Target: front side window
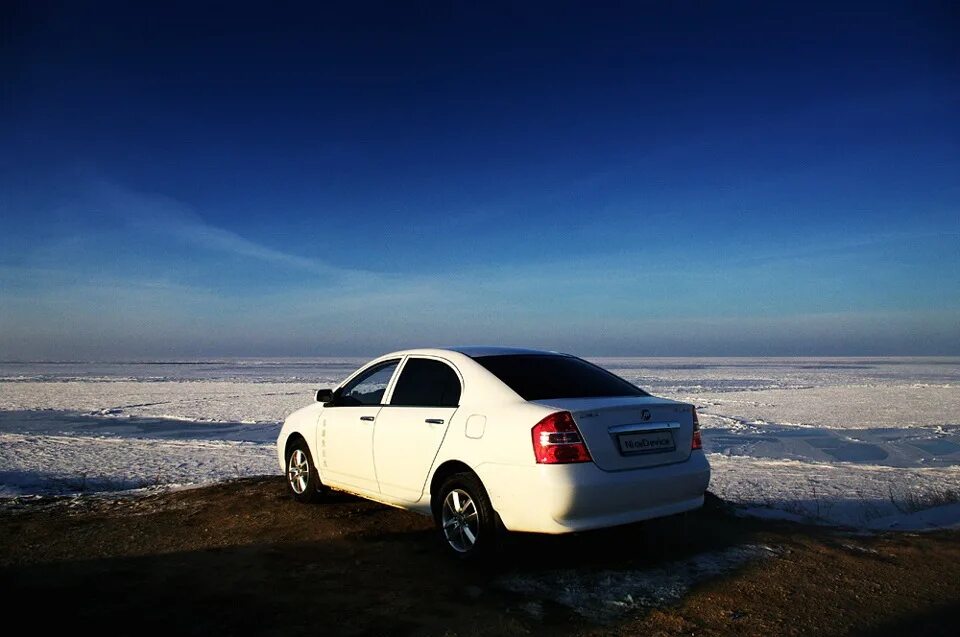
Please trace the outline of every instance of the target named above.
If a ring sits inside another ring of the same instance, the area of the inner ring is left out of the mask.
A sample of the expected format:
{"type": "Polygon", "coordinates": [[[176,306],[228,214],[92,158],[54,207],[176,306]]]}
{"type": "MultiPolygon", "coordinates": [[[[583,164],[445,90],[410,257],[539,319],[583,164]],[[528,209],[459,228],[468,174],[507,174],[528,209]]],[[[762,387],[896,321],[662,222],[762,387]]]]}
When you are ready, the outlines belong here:
{"type": "Polygon", "coordinates": [[[335,406],[364,406],[380,404],[388,384],[398,366],[399,360],[393,360],[380,363],[351,381],[340,390],[335,402],[335,406]]]}
{"type": "Polygon", "coordinates": [[[459,405],[461,386],[457,375],[449,365],[436,360],[415,358],[411,358],[406,363],[397,382],[390,402],[391,406],[450,407],[455,407],[459,405]]]}

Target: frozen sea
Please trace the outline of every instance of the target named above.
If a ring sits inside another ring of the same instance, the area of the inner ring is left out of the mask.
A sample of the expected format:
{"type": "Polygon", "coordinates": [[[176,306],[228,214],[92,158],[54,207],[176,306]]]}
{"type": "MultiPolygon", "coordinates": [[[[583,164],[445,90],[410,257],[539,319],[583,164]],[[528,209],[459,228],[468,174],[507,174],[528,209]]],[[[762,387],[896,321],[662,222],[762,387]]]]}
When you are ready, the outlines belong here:
{"type": "MultiPolygon", "coordinates": [[[[655,394],[697,404],[704,430],[704,444],[714,470],[710,490],[735,504],[743,514],[784,517],[874,529],[923,529],[960,524],[960,358],[621,358],[590,359],[655,394]]],[[[320,358],[312,359],[232,359],[189,361],[0,363],[0,497],[18,499],[31,496],[129,492],[206,484],[236,477],[278,473],[273,444],[280,422],[288,413],[310,402],[315,388],[333,386],[367,359],[320,358]]]]}

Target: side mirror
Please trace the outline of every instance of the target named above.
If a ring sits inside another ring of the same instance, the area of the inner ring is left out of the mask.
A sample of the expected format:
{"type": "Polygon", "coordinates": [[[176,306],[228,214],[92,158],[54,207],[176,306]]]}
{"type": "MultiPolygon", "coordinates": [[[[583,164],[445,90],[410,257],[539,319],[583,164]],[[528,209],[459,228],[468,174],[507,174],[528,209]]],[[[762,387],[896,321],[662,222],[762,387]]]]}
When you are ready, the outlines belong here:
{"type": "Polygon", "coordinates": [[[327,403],[332,401],[334,396],[333,390],[326,388],[322,389],[317,389],[315,398],[317,402],[323,403],[327,403]]]}

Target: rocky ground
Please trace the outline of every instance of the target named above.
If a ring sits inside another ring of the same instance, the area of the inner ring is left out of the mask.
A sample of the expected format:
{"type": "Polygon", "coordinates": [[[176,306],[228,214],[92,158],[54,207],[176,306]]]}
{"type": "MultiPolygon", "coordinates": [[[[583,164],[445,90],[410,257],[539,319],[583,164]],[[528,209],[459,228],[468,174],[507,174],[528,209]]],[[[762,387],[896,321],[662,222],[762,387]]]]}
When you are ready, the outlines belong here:
{"type": "Polygon", "coordinates": [[[960,532],[868,534],[736,517],[716,499],[684,522],[673,520],[572,536],[511,538],[497,560],[478,566],[464,565],[442,553],[429,519],[334,492],[318,505],[298,505],[288,497],[281,478],[255,478],[210,487],[135,498],[95,498],[6,501],[0,508],[0,579],[8,619],[17,614],[45,631],[91,629],[116,633],[330,635],[721,635],[856,635],[954,635],[960,612],[960,532]]]}

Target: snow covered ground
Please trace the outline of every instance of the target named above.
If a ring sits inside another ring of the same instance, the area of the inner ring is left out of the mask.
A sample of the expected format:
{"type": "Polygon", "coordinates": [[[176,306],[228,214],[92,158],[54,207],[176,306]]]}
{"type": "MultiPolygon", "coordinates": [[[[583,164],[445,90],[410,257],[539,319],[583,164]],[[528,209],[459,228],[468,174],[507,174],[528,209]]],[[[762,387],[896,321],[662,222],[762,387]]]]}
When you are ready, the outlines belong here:
{"type": "MultiPolygon", "coordinates": [[[[656,394],[697,404],[704,429],[704,442],[714,470],[710,489],[748,514],[787,517],[868,528],[918,529],[960,524],[960,358],[696,359],[605,358],[593,360],[656,394]]],[[[365,360],[328,358],[117,363],[0,363],[0,496],[112,492],[209,483],[240,476],[277,473],[272,444],[283,416],[309,402],[314,388],[334,385],[365,360]]]]}

